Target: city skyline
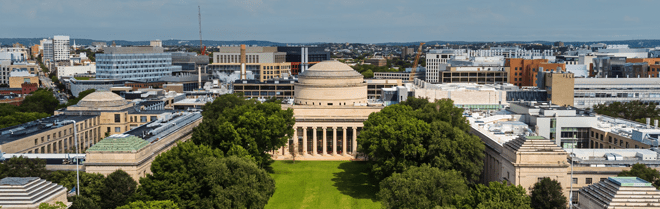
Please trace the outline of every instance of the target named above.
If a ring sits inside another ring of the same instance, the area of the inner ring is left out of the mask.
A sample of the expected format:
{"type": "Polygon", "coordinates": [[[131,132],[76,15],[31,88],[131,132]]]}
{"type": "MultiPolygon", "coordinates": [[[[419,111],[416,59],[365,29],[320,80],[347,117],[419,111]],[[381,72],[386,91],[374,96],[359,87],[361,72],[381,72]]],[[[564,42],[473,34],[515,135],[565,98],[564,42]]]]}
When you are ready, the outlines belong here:
{"type": "Polygon", "coordinates": [[[278,1],[228,1],[214,2],[201,0],[197,1],[127,1],[109,2],[62,1],[58,2],[42,1],[21,2],[5,1],[0,11],[6,19],[11,19],[0,33],[2,38],[35,37],[47,37],[60,34],[78,38],[133,41],[156,39],[173,39],[194,40],[199,38],[197,5],[201,6],[203,35],[205,40],[263,40],[288,43],[339,42],[380,43],[385,42],[408,42],[433,40],[454,41],[582,41],[652,39],[659,30],[645,26],[651,24],[655,1],[635,0],[631,5],[646,5],[650,6],[612,8],[608,6],[611,1],[591,2],[556,2],[550,3],[535,1],[494,3],[486,1],[470,2],[427,2],[335,1],[313,2],[278,1]]]}

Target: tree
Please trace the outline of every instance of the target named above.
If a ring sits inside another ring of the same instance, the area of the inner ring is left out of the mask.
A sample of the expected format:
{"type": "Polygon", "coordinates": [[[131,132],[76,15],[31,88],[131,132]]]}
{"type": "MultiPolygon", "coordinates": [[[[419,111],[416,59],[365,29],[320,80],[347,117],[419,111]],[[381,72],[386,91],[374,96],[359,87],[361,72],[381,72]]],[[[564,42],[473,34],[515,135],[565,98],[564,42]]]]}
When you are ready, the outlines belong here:
{"type": "Polygon", "coordinates": [[[463,179],[458,171],[450,170],[442,170],[427,165],[423,165],[419,167],[411,167],[402,173],[396,173],[380,182],[380,189],[378,196],[381,200],[384,208],[425,208],[446,207],[455,205],[457,200],[460,196],[468,194],[468,188],[463,179]]]}
{"type": "Polygon", "coordinates": [[[137,186],[137,182],[128,174],[124,171],[120,169],[115,171],[107,176],[107,177],[104,181],[105,189],[101,191],[101,198],[102,196],[101,205],[104,208],[115,208],[124,205],[128,203],[128,198],[131,197],[136,190],[137,186]]]}
{"type": "Polygon", "coordinates": [[[72,202],[72,206],[68,209],[100,209],[100,208],[96,202],[90,198],[83,196],[76,195],[74,196],[68,197],[68,201],[72,202]]]}
{"type": "Polygon", "coordinates": [[[640,101],[631,101],[629,102],[615,102],[608,104],[600,104],[594,105],[594,112],[605,115],[613,117],[623,118],[629,120],[645,123],[646,118],[656,119],[660,119],[660,109],[657,109],[655,103],[643,103],[640,101]]]}
{"type": "Polygon", "coordinates": [[[32,121],[33,121],[50,116],[50,114],[38,112],[15,112],[11,114],[4,116],[0,116],[0,128],[4,128],[8,127],[15,126],[32,121]]]}
{"type": "Polygon", "coordinates": [[[295,159],[298,155],[298,148],[297,143],[292,143],[289,147],[289,151],[292,156],[293,162],[295,165],[295,159]]]}
{"type": "MultiPolygon", "coordinates": [[[[80,188],[75,188],[80,191],[80,195],[89,198],[96,204],[101,202],[102,198],[102,191],[105,190],[105,177],[103,174],[93,173],[80,172],[80,188]]],[[[53,171],[47,180],[61,185],[65,187],[70,190],[77,186],[77,179],[75,171],[53,171]]]]}
{"type": "Polygon", "coordinates": [[[52,115],[57,108],[58,108],[59,102],[54,96],[52,92],[48,90],[43,89],[39,89],[30,95],[25,97],[24,101],[21,103],[20,108],[25,112],[37,112],[46,113],[52,115]]]}
{"type": "Polygon", "coordinates": [[[531,209],[531,200],[524,188],[521,186],[509,185],[506,181],[502,183],[498,182],[490,182],[488,186],[481,184],[476,184],[474,189],[471,190],[461,201],[461,206],[464,208],[487,209],[493,208],[496,209],[531,209]]]}
{"type": "Polygon", "coordinates": [[[567,198],[563,194],[563,189],[561,185],[558,181],[546,177],[540,181],[534,184],[531,193],[531,204],[533,208],[538,209],[567,209],[567,198]]]}
{"type": "Polygon", "coordinates": [[[2,178],[7,177],[37,177],[45,179],[49,176],[50,172],[45,168],[46,164],[46,160],[40,159],[30,159],[26,157],[20,156],[18,157],[13,157],[7,160],[1,165],[0,171],[4,171],[3,172],[0,177],[2,178]]]}
{"type": "Polygon", "coordinates": [[[268,102],[264,103],[254,100],[246,100],[235,95],[231,94],[225,94],[215,99],[213,103],[205,105],[203,109],[203,121],[199,126],[194,129],[191,141],[199,145],[206,145],[212,148],[219,148],[223,153],[227,153],[231,149],[234,144],[239,145],[250,153],[255,159],[260,167],[264,167],[269,166],[272,160],[267,151],[276,150],[285,145],[288,140],[289,136],[293,135],[293,125],[295,121],[293,117],[293,112],[291,109],[285,110],[281,110],[281,104],[268,102]]]}
{"type": "Polygon", "coordinates": [[[77,98],[68,100],[67,104],[65,105],[68,106],[75,105],[82,99],[86,96],[96,91],[94,90],[96,89],[90,89],[80,92],[77,98]]]}
{"type": "Polygon", "coordinates": [[[51,205],[47,203],[41,203],[38,208],[41,209],[67,209],[67,207],[63,202],[59,201],[57,201],[56,204],[51,205]]]}
{"type": "Polygon", "coordinates": [[[163,201],[149,201],[145,202],[141,201],[132,202],[126,205],[119,207],[116,208],[119,209],[179,209],[178,205],[172,201],[170,200],[165,200],[163,201]]]}
{"type": "Polygon", "coordinates": [[[222,151],[203,145],[196,145],[190,142],[184,142],[157,157],[153,162],[151,169],[153,173],[140,179],[140,186],[133,200],[149,201],[154,200],[172,200],[182,208],[263,208],[274,192],[274,180],[263,170],[247,159],[234,156],[223,157],[222,151]]]}
{"type": "Polygon", "coordinates": [[[372,166],[371,170],[377,179],[383,179],[395,172],[403,172],[407,167],[425,164],[442,169],[460,171],[467,182],[474,183],[478,180],[483,168],[483,153],[485,146],[478,137],[468,133],[462,114],[457,116],[454,110],[446,104],[451,102],[439,101],[435,103],[429,103],[416,110],[407,105],[394,105],[386,107],[380,112],[371,114],[364,124],[364,129],[358,137],[358,150],[368,156],[372,166]]]}
{"type": "Polygon", "coordinates": [[[627,176],[634,177],[638,177],[647,181],[653,184],[654,187],[659,188],[660,188],[660,172],[652,168],[648,167],[644,164],[636,163],[638,164],[634,164],[630,170],[625,170],[619,173],[618,176],[622,177],[627,176]]]}

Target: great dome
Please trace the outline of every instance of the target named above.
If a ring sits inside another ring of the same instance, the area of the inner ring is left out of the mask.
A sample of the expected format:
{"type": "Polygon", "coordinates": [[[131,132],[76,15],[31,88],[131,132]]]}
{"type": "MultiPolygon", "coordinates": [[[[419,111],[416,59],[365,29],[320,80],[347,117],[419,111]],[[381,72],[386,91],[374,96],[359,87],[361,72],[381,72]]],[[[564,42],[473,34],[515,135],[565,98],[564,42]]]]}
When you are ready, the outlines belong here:
{"type": "Polygon", "coordinates": [[[101,107],[115,107],[124,106],[130,103],[115,93],[105,91],[103,92],[94,92],[86,96],[77,103],[77,106],[84,107],[92,107],[96,108],[101,107]]]}
{"type": "Polygon", "coordinates": [[[363,76],[346,64],[336,61],[324,61],[314,65],[298,76],[298,82],[295,86],[295,103],[300,105],[345,106],[343,105],[352,106],[358,103],[367,103],[367,84],[364,83],[363,76]]]}

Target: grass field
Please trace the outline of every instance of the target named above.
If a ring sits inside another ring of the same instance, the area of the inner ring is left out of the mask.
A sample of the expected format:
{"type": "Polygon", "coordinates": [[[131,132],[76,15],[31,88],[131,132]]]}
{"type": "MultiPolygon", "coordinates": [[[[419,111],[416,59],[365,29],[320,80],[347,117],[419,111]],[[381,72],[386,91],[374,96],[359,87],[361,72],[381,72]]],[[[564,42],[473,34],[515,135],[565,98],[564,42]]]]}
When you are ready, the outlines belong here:
{"type": "Polygon", "coordinates": [[[267,209],[310,208],[380,208],[381,204],[377,200],[376,194],[377,192],[376,182],[368,174],[367,164],[362,162],[332,161],[296,161],[294,165],[291,161],[275,161],[272,166],[274,172],[270,175],[274,178],[276,185],[276,189],[275,193],[266,206],[267,209]]]}

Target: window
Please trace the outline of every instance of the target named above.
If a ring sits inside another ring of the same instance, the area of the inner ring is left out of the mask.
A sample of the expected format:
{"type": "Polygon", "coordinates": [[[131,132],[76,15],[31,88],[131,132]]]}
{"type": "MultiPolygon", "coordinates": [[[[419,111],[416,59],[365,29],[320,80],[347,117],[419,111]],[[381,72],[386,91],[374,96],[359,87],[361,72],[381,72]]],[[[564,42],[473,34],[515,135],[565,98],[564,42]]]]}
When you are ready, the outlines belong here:
{"type": "Polygon", "coordinates": [[[115,127],[115,132],[121,132],[121,128],[119,127],[115,127]]]}
{"type": "Polygon", "coordinates": [[[151,116],[150,119],[150,121],[156,121],[157,120],[157,116],[151,116]]]}
{"type": "Polygon", "coordinates": [[[585,183],[589,185],[590,184],[592,184],[592,178],[586,178],[585,183]]]}
{"type": "Polygon", "coordinates": [[[109,127],[107,127],[107,132],[111,132],[111,128],[109,127]]]}
{"type": "Polygon", "coordinates": [[[606,180],[606,178],[600,178],[600,182],[602,182],[606,180]]]}
{"type": "Polygon", "coordinates": [[[572,178],[572,183],[574,184],[578,184],[578,179],[576,178],[572,178]]]}
{"type": "Polygon", "coordinates": [[[140,116],[140,122],[147,122],[147,117],[145,116],[140,116]]]}
{"type": "Polygon", "coordinates": [[[115,117],[115,121],[114,119],[115,123],[120,123],[121,122],[121,118],[120,114],[116,114],[114,115],[115,117]]]}
{"type": "Polygon", "coordinates": [[[38,143],[38,139],[35,139],[34,142],[36,146],[38,143]]]}
{"type": "Polygon", "coordinates": [[[591,131],[591,137],[594,137],[594,133],[595,132],[591,131]]]}
{"type": "Polygon", "coordinates": [[[608,136],[608,139],[609,143],[612,143],[612,137],[610,136],[608,136]]]}
{"type": "Polygon", "coordinates": [[[545,177],[538,177],[537,182],[541,182],[545,177]]]}
{"type": "Polygon", "coordinates": [[[600,144],[600,148],[602,149],[603,148],[603,144],[600,144]]]}

